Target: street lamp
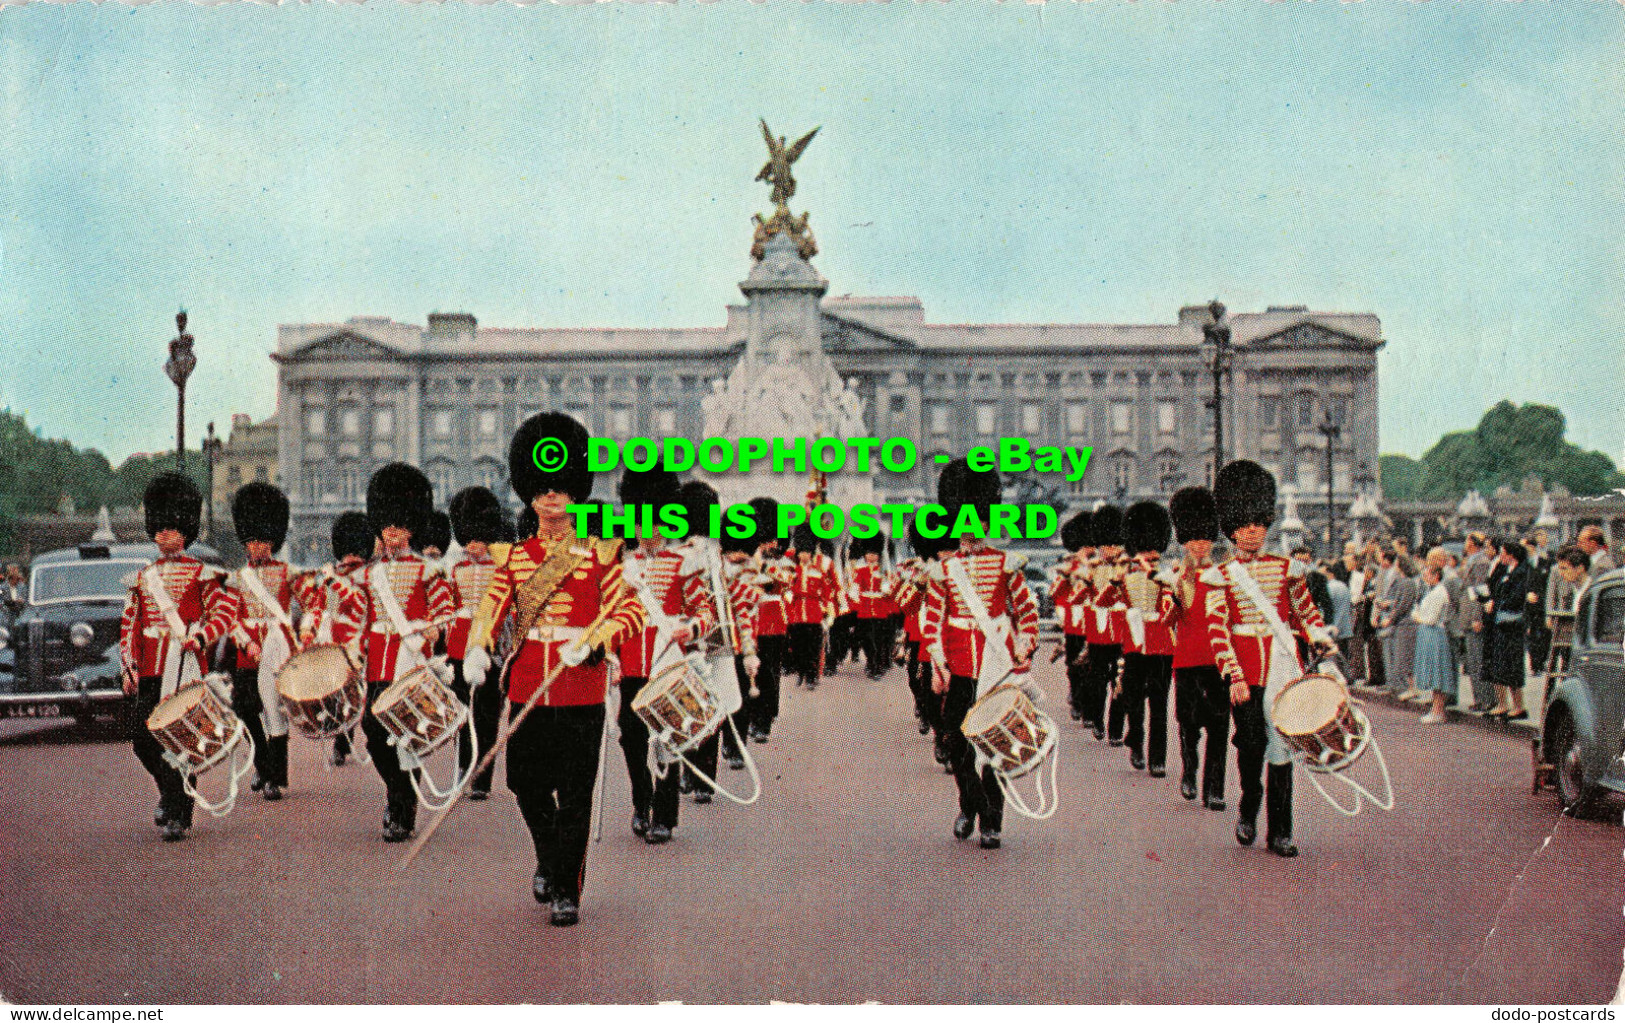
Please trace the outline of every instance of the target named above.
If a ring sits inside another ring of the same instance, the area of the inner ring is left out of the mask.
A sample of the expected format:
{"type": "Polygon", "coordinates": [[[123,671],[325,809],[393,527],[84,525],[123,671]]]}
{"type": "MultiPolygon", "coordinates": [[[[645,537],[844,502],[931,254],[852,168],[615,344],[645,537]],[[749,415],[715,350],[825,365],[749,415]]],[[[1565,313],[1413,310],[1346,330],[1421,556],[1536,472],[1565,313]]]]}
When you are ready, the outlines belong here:
{"type": "Polygon", "coordinates": [[[1232,334],[1231,328],[1224,322],[1226,308],[1215,298],[1208,307],[1212,322],[1203,325],[1203,353],[1213,377],[1214,390],[1211,405],[1214,416],[1214,480],[1224,465],[1223,425],[1223,381],[1230,368],[1233,357],[1231,342],[1232,334]]]}
{"type": "Polygon", "coordinates": [[[1316,428],[1326,439],[1326,493],[1328,521],[1327,528],[1327,543],[1328,557],[1335,557],[1336,528],[1334,494],[1334,448],[1341,435],[1341,427],[1332,417],[1328,409],[1324,422],[1316,428]]]}
{"type": "Polygon", "coordinates": [[[179,335],[169,343],[170,356],[164,367],[166,373],[177,388],[178,394],[176,436],[176,453],[177,471],[185,473],[184,416],[186,382],[196,366],[196,358],[193,352],[194,337],[186,332],[187,315],[184,309],[175,316],[179,335]]]}
{"type": "Polygon", "coordinates": [[[207,470],[207,518],[209,539],[213,542],[214,512],[213,496],[214,492],[214,465],[222,444],[216,435],[213,421],[208,423],[206,437],[203,443],[203,449],[206,460],[207,470]]]}

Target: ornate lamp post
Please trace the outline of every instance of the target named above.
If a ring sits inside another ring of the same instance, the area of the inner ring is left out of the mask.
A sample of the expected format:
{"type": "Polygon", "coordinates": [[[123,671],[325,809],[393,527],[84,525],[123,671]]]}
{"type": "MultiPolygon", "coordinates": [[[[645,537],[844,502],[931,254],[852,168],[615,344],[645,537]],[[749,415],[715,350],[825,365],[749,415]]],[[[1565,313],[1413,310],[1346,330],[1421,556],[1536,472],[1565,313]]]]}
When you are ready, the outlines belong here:
{"type": "Polygon", "coordinates": [[[187,315],[184,309],[175,316],[179,335],[169,343],[170,356],[164,366],[166,374],[177,387],[178,395],[176,435],[176,453],[177,471],[185,473],[184,415],[186,382],[196,366],[196,358],[193,352],[194,337],[186,332],[187,315]]]}
{"type": "Polygon", "coordinates": [[[209,540],[213,541],[214,515],[214,465],[222,444],[216,435],[212,420],[208,425],[203,447],[207,468],[207,519],[209,540]]]}
{"type": "Polygon", "coordinates": [[[1216,298],[1209,305],[1211,322],[1203,326],[1203,353],[1213,377],[1214,390],[1211,405],[1214,415],[1214,480],[1224,463],[1223,426],[1223,382],[1230,369],[1233,358],[1231,329],[1224,321],[1226,309],[1216,298]]]}
{"type": "Polygon", "coordinates": [[[1325,421],[1316,428],[1326,439],[1326,504],[1328,520],[1327,527],[1327,543],[1328,557],[1336,557],[1336,524],[1334,494],[1334,469],[1333,460],[1335,445],[1340,438],[1341,428],[1333,419],[1328,409],[1325,421]]]}

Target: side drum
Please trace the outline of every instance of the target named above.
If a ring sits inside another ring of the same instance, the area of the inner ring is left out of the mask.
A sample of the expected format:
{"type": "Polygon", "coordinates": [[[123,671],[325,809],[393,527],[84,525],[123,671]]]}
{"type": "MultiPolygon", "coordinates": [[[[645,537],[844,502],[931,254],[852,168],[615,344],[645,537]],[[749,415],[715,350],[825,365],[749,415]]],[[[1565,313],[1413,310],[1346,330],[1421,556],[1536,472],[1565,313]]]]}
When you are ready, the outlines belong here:
{"type": "Polygon", "coordinates": [[[176,691],[156,706],[146,721],[146,727],[164,748],[177,769],[188,775],[201,774],[225,760],[237,744],[243,741],[247,731],[228,704],[206,680],[176,691]]]}
{"type": "Polygon", "coordinates": [[[1305,756],[1307,768],[1322,771],[1338,771],[1355,762],[1365,750],[1370,734],[1369,721],[1351,705],[1346,687],[1331,675],[1312,673],[1303,676],[1286,685],[1275,698],[1272,710],[1273,725],[1286,742],[1305,756]]]}
{"type": "Polygon", "coordinates": [[[686,660],[672,664],[658,672],[635,696],[630,707],[648,727],[651,734],[673,753],[684,753],[699,745],[721,725],[725,717],[718,702],[694,667],[686,660]]]}
{"type": "Polygon", "coordinates": [[[454,738],[468,716],[468,710],[428,666],[419,666],[386,688],[374,701],[372,713],[390,734],[396,747],[423,758],[454,738]]]}
{"type": "Polygon", "coordinates": [[[1001,686],[990,691],[971,707],[962,726],[963,733],[973,746],[988,760],[995,771],[1008,778],[1017,778],[1039,767],[1053,750],[1056,742],[1054,725],[1050,718],[1037,709],[1022,690],[1013,686],[1001,686]]]}
{"type": "Polygon", "coordinates": [[[276,677],[276,689],[288,719],[295,728],[312,739],[325,740],[354,729],[365,708],[365,690],[360,673],[356,671],[341,645],[329,644],[312,647],[295,655],[288,660],[276,677]]]}

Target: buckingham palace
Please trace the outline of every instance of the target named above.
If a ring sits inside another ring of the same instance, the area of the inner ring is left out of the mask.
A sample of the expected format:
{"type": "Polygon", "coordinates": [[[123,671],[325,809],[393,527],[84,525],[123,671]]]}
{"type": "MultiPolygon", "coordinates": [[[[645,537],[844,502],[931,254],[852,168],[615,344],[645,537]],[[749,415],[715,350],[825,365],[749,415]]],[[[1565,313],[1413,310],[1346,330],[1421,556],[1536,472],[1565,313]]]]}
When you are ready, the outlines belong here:
{"type": "MultiPolygon", "coordinates": [[[[293,502],[292,554],[297,557],[324,556],[329,523],[342,510],[362,507],[369,475],[387,460],[406,459],[427,471],[442,505],[462,486],[484,484],[512,502],[506,487],[507,442],[521,420],[544,409],[564,409],[601,436],[704,436],[703,399],[725,381],[758,329],[750,305],[763,297],[745,283],[746,302],[728,306],[721,326],[656,329],[486,327],[470,312],[430,313],[425,326],[360,315],[341,323],[282,325],[277,344],[280,476],[293,502]]],[[[822,279],[805,296],[827,359],[860,399],[865,428],[874,436],[908,436],[922,454],[914,473],[877,478],[879,495],[900,501],[929,499],[935,467],[928,456],[1016,435],[1040,444],[1091,446],[1094,456],[1082,481],[1027,494],[1074,506],[1165,497],[1180,486],[1209,482],[1213,460],[1212,377],[1203,328],[1213,322],[1208,305],[1184,306],[1165,324],[943,324],[930,322],[919,298],[827,296],[822,279]]],[[[1253,458],[1272,469],[1310,528],[1325,521],[1327,445],[1332,437],[1331,488],[1340,519],[1358,495],[1376,497],[1378,456],[1377,353],[1384,343],[1377,315],[1278,306],[1227,315],[1233,357],[1224,391],[1225,456],[1253,458]]],[[[594,496],[612,496],[613,480],[604,480],[594,496]]]]}

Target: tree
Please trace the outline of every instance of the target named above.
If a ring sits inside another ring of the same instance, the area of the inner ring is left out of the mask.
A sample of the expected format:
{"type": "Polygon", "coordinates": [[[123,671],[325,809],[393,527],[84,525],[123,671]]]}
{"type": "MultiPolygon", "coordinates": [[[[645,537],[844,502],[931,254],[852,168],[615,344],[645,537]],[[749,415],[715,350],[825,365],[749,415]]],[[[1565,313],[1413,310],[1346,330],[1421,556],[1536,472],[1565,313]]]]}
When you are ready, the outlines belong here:
{"type": "Polygon", "coordinates": [[[1380,466],[1384,493],[1391,499],[1455,499],[1472,489],[1489,495],[1502,485],[1516,487],[1533,474],[1548,488],[1560,485],[1581,497],[1603,494],[1625,485],[1625,477],[1605,453],[1584,450],[1565,440],[1566,419],[1557,408],[1533,403],[1518,407],[1504,400],[1486,412],[1474,430],[1445,434],[1418,462],[1401,455],[1382,455],[1380,466]]]}

